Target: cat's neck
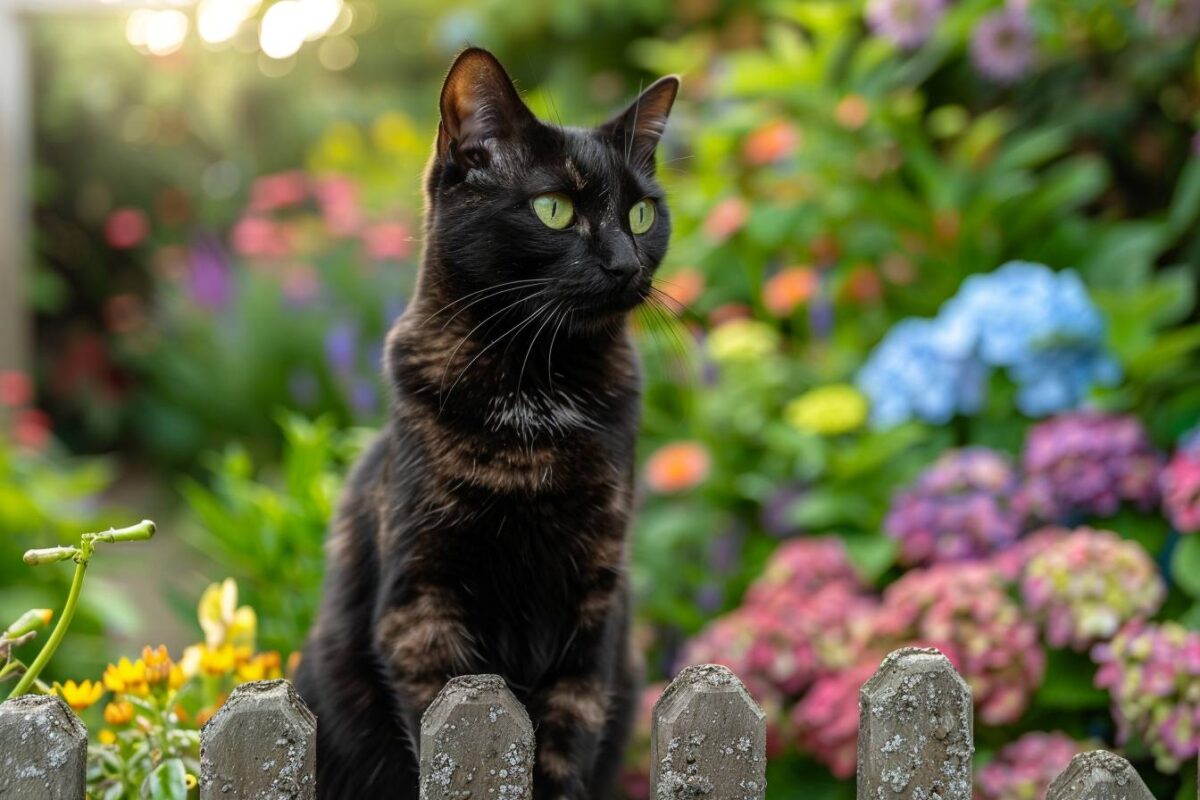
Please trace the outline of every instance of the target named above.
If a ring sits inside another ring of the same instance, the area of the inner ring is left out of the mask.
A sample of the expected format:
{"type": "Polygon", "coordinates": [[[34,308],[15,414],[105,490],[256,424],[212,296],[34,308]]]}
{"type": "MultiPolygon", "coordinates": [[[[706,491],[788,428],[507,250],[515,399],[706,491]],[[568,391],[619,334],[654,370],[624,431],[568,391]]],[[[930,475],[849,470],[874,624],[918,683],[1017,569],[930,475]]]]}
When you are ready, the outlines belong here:
{"type": "Polygon", "coordinates": [[[478,425],[480,430],[518,433],[523,439],[536,435],[561,435],[603,425],[609,416],[622,413],[639,392],[636,360],[624,318],[615,319],[608,324],[584,327],[575,323],[567,312],[549,308],[516,316],[471,308],[469,299],[448,300],[423,281],[409,307],[390,333],[388,343],[388,370],[398,394],[437,409],[438,417],[478,425]]]}

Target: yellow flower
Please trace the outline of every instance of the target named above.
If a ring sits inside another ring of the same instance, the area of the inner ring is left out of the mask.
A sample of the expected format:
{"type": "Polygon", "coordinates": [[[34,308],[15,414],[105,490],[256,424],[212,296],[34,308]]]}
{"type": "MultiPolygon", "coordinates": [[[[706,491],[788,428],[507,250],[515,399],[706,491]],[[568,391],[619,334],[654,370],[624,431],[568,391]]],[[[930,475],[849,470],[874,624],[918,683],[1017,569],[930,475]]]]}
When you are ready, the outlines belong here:
{"type": "Polygon", "coordinates": [[[238,667],[237,672],[237,677],[240,682],[247,682],[277,679],[282,675],[280,655],[276,652],[260,653],[238,667]]]}
{"type": "Polygon", "coordinates": [[[238,661],[237,652],[233,646],[226,644],[216,648],[202,647],[200,661],[200,670],[207,675],[215,677],[222,677],[233,672],[238,661]]]}
{"type": "Polygon", "coordinates": [[[219,584],[211,584],[202,595],[198,609],[199,622],[205,634],[205,642],[211,649],[226,644],[254,649],[257,621],[255,611],[248,606],[237,607],[238,589],[236,582],[230,578],[219,584]]]}
{"type": "Polygon", "coordinates": [[[759,321],[747,319],[737,319],[721,325],[711,332],[707,341],[707,348],[711,357],[719,363],[750,362],[766,358],[775,352],[779,346],[780,338],[778,331],[770,325],[759,321]]]}
{"type": "Polygon", "coordinates": [[[111,664],[106,668],[103,678],[104,686],[109,690],[115,693],[126,693],[138,696],[146,696],[149,692],[145,663],[140,660],[131,663],[128,658],[123,658],[116,664],[111,664]]]}
{"type": "Polygon", "coordinates": [[[104,709],[103,715],[106,723],[116,726],[128,724],[133,719],[134,709],[132,703],[125,701],[115,701],[107,704],[104,709]]]}
{"type": "Polygon", "coordinates": [[[791,401],[784,410],[784,418],[793,427],[800,430],[825,435],[833,435],[850,432],[861,427],[867,418],[868,406],[866,398],[854,387],[848,384],[833,384],[814,389],[791,401]]]}
{"type": "Polygon", "coordinates": [[[168,685],[170,689],[177,690],[181,688],[187,680],[187,676],[180,665],[175,664],[171,667],[168,679],[168,685]]]}
{"type": "Polygon", "coordinates": [[[85,680],[77,684],[74,680],[69,680],[62,684],[55,684],[53,692],[63,699],[71,708],[77,712],[84,710],[97,703],[104,693],[104,685],[99,682],[85,680]]]}
{"type": "Polygon", "coordinates": [[[108,729],[103,729],[99,731],[98,736],[99,742],[104,745],[114,745],[117,741],[117,737],[115,733],[108,729]]]}

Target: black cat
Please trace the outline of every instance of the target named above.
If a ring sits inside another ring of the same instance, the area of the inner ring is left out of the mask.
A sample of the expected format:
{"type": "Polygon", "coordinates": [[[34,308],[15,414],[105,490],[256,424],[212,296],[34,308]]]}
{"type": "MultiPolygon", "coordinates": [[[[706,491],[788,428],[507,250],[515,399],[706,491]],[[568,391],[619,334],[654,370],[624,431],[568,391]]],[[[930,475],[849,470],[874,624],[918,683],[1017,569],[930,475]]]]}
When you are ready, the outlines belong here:
{"type": "Polygon", "coordinates": [[[669,240],[669,213],[655,176],[655,150],[680,83],[673,76],[656,81],[622,114],[596,129],[565,128],[541,122],[526,108],[500,63],[485,50],[469,49],[455,60],[440,95],[441,120],[426,182],[425,252],[415,297],[389,335],[385,362],[394,392],[390,423],[354,469],[328,540],[328,570],[321,612],[305,649],[296,683],[319,720],[319,785],[322,798],[416,798],[419,721],[424,710],[450,676],[498,672],[528,709],[536,730],[535,798],[611,798],[638,693],[638,659],[630,651],[625,541],[633,499],[634,444],[639,421],[639,373],[626,328],[627,313],[647,297],[669,240]]]}

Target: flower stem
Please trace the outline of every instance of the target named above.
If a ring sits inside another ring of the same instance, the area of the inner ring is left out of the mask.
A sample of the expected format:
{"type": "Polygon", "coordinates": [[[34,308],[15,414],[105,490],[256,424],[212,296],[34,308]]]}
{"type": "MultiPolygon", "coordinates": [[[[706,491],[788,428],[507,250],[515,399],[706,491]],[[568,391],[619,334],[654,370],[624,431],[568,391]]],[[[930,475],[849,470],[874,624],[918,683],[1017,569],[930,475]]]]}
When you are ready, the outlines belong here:
{"type": "Polygon", "coordinates": [[[50,660],[64,637],[74,615],[82,587],[84,574],[89,561],[81,554],[76,563],[76,567],[65,606],[48,640],[8,697],[10,699],[24,695],[42,670],[50,660]]]}
{"type": "Polygon", "coordinates": [[[75,559],[76,567],[64,609],[47,641],[37,656],[8,697],[10,699],[26,694],[46,665],[50,661],[65,635],[73,618],[81,592],[84,576],[97,542],[111,543],[148,540],[155,534],[155,524],[148,519],[132,526],[96,533],[84,533],[77,548],[52,548],[30,551],[25,556],[26,563],[32,565],[51,563],[69,558],[75,559]]]}

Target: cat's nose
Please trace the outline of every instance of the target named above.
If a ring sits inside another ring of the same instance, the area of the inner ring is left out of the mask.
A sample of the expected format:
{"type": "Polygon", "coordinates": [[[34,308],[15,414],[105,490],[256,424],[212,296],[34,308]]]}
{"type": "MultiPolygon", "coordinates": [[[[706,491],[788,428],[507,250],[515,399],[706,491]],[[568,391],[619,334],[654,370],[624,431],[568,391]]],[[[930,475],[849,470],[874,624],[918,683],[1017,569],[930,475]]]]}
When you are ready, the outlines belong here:
{"type": "Polygon", "coordinates": [[[641,264],[635,261],[624,261],[620,262],[603,264],[604,271],[613,278],[621,282],[622,286],[630,283],[638,274],[642,268],[641,264]]]}

